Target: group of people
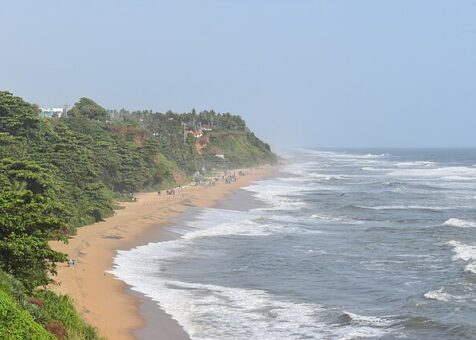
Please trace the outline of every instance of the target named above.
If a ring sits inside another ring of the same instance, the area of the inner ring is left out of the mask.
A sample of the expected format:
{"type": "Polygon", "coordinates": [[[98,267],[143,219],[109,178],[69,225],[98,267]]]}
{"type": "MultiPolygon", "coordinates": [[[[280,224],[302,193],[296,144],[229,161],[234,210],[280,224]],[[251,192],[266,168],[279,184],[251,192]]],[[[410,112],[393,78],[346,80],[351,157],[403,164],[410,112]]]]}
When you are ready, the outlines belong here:
{"type": "Polygon", "coordinates": [[[234,173],[232,174],[226,175],[225,178],[224,177],[226,183],[229,184],[235,182],[236,182],[237,178],[236,179],[236,174],[234,173]]]}
{"type": "MultiPolygon", "coordinates": [[[[176,194],[176,190],[175,189],[179,190],[177,191],[182,191],[182,185],[180,185],[176,188],[174,188],[166,190],[166,194],[169,195],[174,195],[176,194]]],[[[160,190],[157,192],[159,197],[161,194],[160,190]]]]}
{"type": "MultiPolygon", "coordinates": [[[[196,182],[196,184],[201,185],[211,186],[215,186],[218,181],[222,180],[227,184],[233,183],[237,181],[237,176],[236,172],[230,173],[226,170],[222,176],[206,180],[200,180],[196,182]]],[[[166,194],[169,195],[175,195],[176,193],[176,189],[181,192],[182,188],[181,184],[176,188],[174,188],[166,190],[166,194]]],[[[238,176],[245,176],[246,174],[242,171],[241,170],[238,172],[238,176]]],[[[157,191],[158,196],[162,195],[161,194],[161,190],[157,191]]]]}

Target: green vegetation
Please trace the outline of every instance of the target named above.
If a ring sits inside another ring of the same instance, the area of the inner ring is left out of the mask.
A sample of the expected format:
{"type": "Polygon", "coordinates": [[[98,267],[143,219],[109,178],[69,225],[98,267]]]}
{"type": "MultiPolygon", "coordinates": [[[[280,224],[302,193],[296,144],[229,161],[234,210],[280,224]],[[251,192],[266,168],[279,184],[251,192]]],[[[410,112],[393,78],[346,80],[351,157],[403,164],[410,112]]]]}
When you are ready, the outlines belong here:
{"type": "Polygon", "coordinates": [[[49,320],[47,325],[63,327],[66,335],[67,339],[76,339],[93,340],[99,338],[95,329],[84,322],[75,309],[71,300],[67,295],[57,295],[51,291],[43,290],[35,292],[35,298],[31,301],[43,303],[45,313],[47,314],[49,320]]]}
{"type": "Polygon", "coordinates": [[[105,120],[107,117],[107,111],[102,107],[92,100],[88,98],[82,97],[73,107],[68,114],[71,117],[81,117],[96,120],[105,120]]]}
{"type": "Polygon", "coordinates": [[[1,269],[14,275],[30,290],[40,285],[46,285],[52,281],[48,275],[55,273],[55,263],[65,261],[65,256],[51,249],[47,243],[49,239],[60,239],[65,237],[60,234],[64,226],[61,214],[61,209],[47,197],[39,195],[27,190],[20,191],[8,191],[0,193],[0,265],[1,269]]]}
{"type": "Polygon", "coordinates": [[[186,181],[198,171],[202,174],[217,169],[249,166],[277,161],[269,146],[254,135],[239,116],[208,111],[179,114],[168,112],[164,114],[147,111],[108,111],[90,99],[82,97],[68,113],[67,117],[56,119],[39,118],[39,108],[8,92],[0,92],[0,339],[50,339],[56,337],[62,339],[98,339],[97,332],[81,320],[68,296],[59,296],[46,289],[56,271],[55,263],[66,261],[65,255],[51,250],[48,240],[65,240],[80,226],[98,221],[113,214],[115,200],[127,200],[130,194],[139,190],[154,190],[173,187],[186,181]]]}
{"type": "Polygon", "coordinates": [[[13,300],[11,296],[4,292],[0,291],[0,339],[44,339],[46,340],[55,339],[55,337],[39,324],[35,322],[30,314],[25,310],[20,308],[17,303],[13,300]]]}
{"type": "Polygon", "coordinates": [[[223,132],[219,131],[210,133],[210,142],[204,150],[206,158],[208,156],[209,162],[214,162],[220,164],[216,156],[217,153],[223,154],[226,158],[220,162],[229,168],[237,167],[250,166],[265,163],[271,163],[275,161],[275,155],[271,153],[270,147],[257,138],[252,132],[246,131],[223,132]]]}
{"type": "Polygon", "coordinates": [[[232,168],[262,164],[273,163],[277,160],[276,155],[271,152],[270,146],[257,138],[247,127],[243,119],[239,116],[228,113],[222,114],[211,111],[204,111],[198,114],[193,110],[189,113],[178,114],[169,111],[164,114],[150,111],[141,111],[129,112],[125,110],[119,111],[110,111],[111,117],[132,123],[145,129],[148,135],[153,137],[160,144],[160,150],[169,160],[173,160],[180,168],[189,175],[202,170],[208,171],[220,168],[232,168]],[[203,136],[197,138],[193,135],[195,131],[201,131],[203,136]],[[224,159],[218,157],[215,155],[223,155],[224,159]]]}
{"type": "Polygon", "coordinates": [[[70,300],[67,296],[59,296],[50,291],[42,290],[37,290],[29,293],[22,283],[10,275],[0,270],[0,339],[55,339],[55,337],[74,340],[84,339],[93,340],[99,338],[95,329],[85,323],[79,316],[70,300]]]}

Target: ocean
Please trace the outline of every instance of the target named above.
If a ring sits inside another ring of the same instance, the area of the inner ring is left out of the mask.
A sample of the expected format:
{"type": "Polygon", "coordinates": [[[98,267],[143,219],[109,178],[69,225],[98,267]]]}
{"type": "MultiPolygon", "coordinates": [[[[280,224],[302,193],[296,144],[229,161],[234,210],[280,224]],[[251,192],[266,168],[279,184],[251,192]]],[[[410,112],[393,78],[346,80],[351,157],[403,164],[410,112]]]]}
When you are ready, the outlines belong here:
{"type": "Polygon", "coordinates": [[[245,188],[223,205],[212,209],[197,209],[191,218],[178,221],[169,229],[178,235],[174,240],[150,244],[119,253],[115,260],[114,274],[132,287],[155,301],[182,326],[192,339],[476,339],[476,149],[446,149],[328,150],[300,149],[283,153],[284,163],[275,177],[257,182],[245,188]]]}

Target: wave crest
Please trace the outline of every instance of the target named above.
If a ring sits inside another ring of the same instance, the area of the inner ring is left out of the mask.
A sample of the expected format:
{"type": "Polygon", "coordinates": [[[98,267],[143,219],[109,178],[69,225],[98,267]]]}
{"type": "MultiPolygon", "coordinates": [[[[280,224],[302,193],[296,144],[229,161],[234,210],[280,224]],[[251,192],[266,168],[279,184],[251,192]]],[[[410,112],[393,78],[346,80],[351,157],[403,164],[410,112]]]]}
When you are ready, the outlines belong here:
{"type": "Polygon", "coordinates": [[[443,223],[443,225],[448,226],[460,228],[472,228],[476,227],[476,222],[468,220],[466,220],[455,218],[450,218],[443,223]]]}
{"type": "Polygon", "coordinates": [[[439,288],[441,289],[430,291],[424,294],[424,297],[431,300],[435,300],[440,301],[447,302],[451,299],[451,295],[443,291],[443,287],[439,288]]]}

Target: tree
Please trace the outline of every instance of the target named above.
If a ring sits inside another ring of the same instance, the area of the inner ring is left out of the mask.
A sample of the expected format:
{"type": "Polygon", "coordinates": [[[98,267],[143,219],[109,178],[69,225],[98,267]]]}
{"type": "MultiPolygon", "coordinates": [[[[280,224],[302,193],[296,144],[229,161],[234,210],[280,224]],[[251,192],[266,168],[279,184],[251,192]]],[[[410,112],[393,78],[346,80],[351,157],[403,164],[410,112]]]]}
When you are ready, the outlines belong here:
{"type": "Polygon", "coordinates": [[[36,194],[40,194],[44,195],[51,194],[55,188],[54,182],[51,176],[42,168],[34,162],[22,161],[17,161],[9,158],[0,159],[0,185],[2,190],[21,191],[20,187],[30,191],[36,194]]]}
{"type": "Polygon", "coordinates": [[[66,256],[51,249],[48,244],[49,239],[64,240],[63,232],[65,227],[64,212],[61,207],[48,197],[33,193],[27,190],[21,191],[6,191],[0,193],[0,265],[1,269],[15,276],[30,290],[40,285],[46,285],[53,281],[50,276],[56,274],[56,262],[62,262],[66,260],[66,256]]]}
{"type": "Polygon", "coordinates": [[[39,110],[37,106],[27,103],[22,98],[17,97],[10,93],[5,91],[0,91],[0,132],[7,132],[16,136],[23,136],[29,139],[41,121],[38,115],[39,110]]]}
{"type": "Polygon", "coordinates": [[[52,176],[37,164],[33,162],[19,161],[3,158],[0,162],[0,268],[18,278],[29,290],[39,285],[46,285],[51,281],[49,275],[55,273],[55,262],[65,260],[64,255],[49,249],[48,240],[53,239],[63,239],[66,226],[65,219],[67,215],[62,206],[57,203],[55,198],[57,189],[52,176]]]}
{"type": "Polygon", "coordinates": [[[99,105],[91,99],[85,97],[81,97],[79,102],[75,103],[71,110],[68,112],[68,116],[75,117],[81,117],[96,120],[106,120],[108,116],[107,110],[99,105]]]}

